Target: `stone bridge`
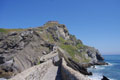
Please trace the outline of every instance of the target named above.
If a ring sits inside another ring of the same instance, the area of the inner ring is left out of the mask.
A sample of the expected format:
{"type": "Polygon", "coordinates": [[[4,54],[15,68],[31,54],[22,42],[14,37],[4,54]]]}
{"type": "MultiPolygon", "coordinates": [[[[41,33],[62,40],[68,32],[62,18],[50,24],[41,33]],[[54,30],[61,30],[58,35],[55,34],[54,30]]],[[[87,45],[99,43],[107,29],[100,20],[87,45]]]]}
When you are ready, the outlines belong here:
{"type": "Polygon", "coordinates": [[[84,75],[77,71],[76,71],[70,67],[66,65],[68,64],[66,62],[64,58],[65,57],[60,57],[59,53],[57,49],[62,52],[63,51],[59,48],[56,49],[55,47],[54,50],[50,53],[42,57],[41,60],[43,63],[40,63],[40,64],[30,68],[22,72],[10,79],[8,80],[91,80],[89,79],[88,78],[88,77],[84,75]]]}

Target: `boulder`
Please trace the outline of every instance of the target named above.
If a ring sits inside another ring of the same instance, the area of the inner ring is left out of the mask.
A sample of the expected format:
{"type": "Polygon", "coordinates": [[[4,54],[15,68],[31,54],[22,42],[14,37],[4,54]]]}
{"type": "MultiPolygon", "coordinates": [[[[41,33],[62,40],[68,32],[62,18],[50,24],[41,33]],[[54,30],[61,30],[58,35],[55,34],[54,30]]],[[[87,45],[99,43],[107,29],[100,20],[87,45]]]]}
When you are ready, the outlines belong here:
{"type": "Polygon", "coordinates": [[[102,76],[104,77],[100,80],[110,80],[105,76],[102,76]]]}

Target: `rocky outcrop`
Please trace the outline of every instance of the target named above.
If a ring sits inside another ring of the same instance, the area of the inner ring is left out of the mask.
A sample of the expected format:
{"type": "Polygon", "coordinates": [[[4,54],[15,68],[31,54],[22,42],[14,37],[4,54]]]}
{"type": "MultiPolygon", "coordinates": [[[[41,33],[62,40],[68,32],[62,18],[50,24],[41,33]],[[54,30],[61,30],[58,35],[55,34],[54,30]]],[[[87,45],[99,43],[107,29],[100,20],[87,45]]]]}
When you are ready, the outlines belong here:
{"type": "Polygon", "coordinates": [[[61,54],[63,55],[63,54],[65,55],[61,57],[64,57],[67,63],[67,65],[75,70],[87,75],[89,75],[89,74],[86,69],[82,69],[84,68],[80,65],[87,64],[98,64],[102,61],[104,60],[97,49],[90,47],[84,45],[81,40],[76,39],[76,37],[70,34],[65,26],[65,25],[54,22],[50,22],[40,27],[34,28],[26,29],[23,31],[16,31],[8,33],[0,33],[0,75],[4,76],[7,75],[7,77],[10,77],[15,75],[27,69],[40,63],[43,63],[51,59],[53,59],[53,63],[56,63],[56,65],[59,65],[59,63],[57,63],[61,54]],[[60,50],[56,50],[56,45],[59,49],[60,50]],[[62,53],[60,51],[61,49],[62,53]],[[57,53],[56,52],[57,51],[59,52],[57,53]],[[55,56],[57,57],[52,57],[55,56]]]}
{"type": "Polygon", "coordinates": [[[100,80],[110,80],[105,76],[102,76],[104,77],[100,80]]]}
{"type": "Polygon", "coordinates": [[[64,26],[66,25],[59,25],[61,26],[57,25],[59,26],[48,27],[46,30],[50,33],[51,33],[53,38],[55,41],[59,40],[59,37],[61,37],[66,40],[70,39],[69,38],[69,33],[66,27],[64,26]]]}
{"type": "Polygon", "coordinates": [[[1,64],[0,66],[1,70],[5,70],[6,73],[6,71],[9,72],[9,71],[14,73],[15,74],[24,70],[30,67],[35,65],[39,62],[40,58],[43,54],[42,54],[44,50],[44,52],[48,52],[50,51],[50,47],[48,46],[46,46],[46,44],[36,32],[32,30],[29,30],[27,31],[14,34],[8,34],[6,38],[7,39],[2,40],[0,43],[1,44],[0,51],[1,55],[0,53],[1,64]],[[45,45],[44,47],[42,46],[45,45]]]}
{"type": "Polygon", "coordinates": [[[91,63],[97,63],[99,61],[103,61],[104,59],[100,54],[98,50],[93,47],[87,47],[86,52],[91,59],[91,63]]]}

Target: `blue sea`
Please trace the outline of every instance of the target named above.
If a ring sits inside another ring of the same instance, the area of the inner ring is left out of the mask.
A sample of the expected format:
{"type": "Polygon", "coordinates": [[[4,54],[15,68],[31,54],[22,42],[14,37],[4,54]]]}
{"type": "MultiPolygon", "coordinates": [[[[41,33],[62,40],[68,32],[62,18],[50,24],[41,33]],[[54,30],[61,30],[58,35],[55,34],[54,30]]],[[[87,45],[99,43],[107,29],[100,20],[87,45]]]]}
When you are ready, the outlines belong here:
{"type": "Polygon", "coordinates": [[[91,67],[92,68],[88,68],[88,72],[89,71],[93,72],[93,75],[88,77],[91,78],[93,80],[101,80],[101,79],[103,75],[107,77],[111,80],[120,80],[120,55],[103,55],[103,56],[105,60],[105,61],[109,63],[109,65],[99,66],[95,66],[95,69],[91,67]]]}

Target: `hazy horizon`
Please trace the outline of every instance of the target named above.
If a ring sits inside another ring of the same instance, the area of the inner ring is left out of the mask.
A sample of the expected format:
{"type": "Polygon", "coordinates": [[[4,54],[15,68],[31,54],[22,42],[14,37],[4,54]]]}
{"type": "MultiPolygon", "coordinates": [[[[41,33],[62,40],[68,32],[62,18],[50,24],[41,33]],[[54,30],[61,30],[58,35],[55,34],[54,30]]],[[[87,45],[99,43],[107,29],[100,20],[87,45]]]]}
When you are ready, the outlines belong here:
{"type": "Polygon", "coordinates": [[[66,25],[70,33],[74,35],[79,39],[82,40],[85,45],[87,45],[92,46],[96,48],[103,54],[120,54],[120,36],[119,38],[120,32],[120,1],[118,0],[0,0],[0,28],[24,28],[35,27],[43,25],[46,22],[52,20],[59,21],[59,23],[64,24],[66,25]]]}

